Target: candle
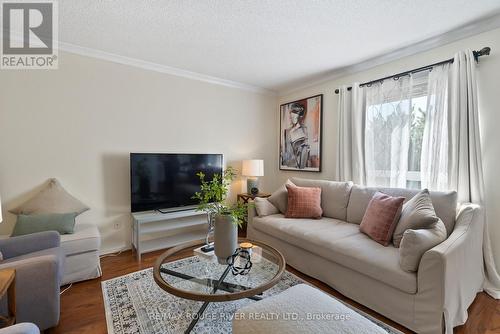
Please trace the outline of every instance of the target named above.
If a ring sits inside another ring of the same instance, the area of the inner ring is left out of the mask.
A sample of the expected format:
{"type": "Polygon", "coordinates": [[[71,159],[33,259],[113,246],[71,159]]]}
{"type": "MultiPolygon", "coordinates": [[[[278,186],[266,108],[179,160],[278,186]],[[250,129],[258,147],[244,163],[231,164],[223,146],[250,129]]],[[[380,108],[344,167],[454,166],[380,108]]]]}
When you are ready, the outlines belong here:
{"type": "Polygon", "coordinates": [[[242,242],[240,245],[241,248],[244,249],[251,249],[253,246],[253,244],[249,242],[242,242]]]}
{"type": "Polygon", "coordinates": [[[240,244],[240,248],[245,251],[247,251],[251,256],[252,252],[253,244],[249,242],[243,242],[240,244]]]}

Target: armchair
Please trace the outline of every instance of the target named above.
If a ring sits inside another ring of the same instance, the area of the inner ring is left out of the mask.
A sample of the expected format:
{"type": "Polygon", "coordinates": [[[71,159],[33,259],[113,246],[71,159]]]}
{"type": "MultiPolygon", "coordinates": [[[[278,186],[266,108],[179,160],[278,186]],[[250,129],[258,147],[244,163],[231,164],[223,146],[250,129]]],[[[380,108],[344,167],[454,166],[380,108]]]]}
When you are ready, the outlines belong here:
{"type": "MultiPolygon", "coordinates": [[[[55,326],[59,323],[60,306],[59,289],[63,273],[64,253],[60,247],[60,237],[58,232],[48,231],[0,240],[0,251],[4,257],[0,264],[0,269],[11,268],[16,269],[16,322],[31,322],[35,324],[42,330],[55,326]]],[[[1,309],[6,311],[6,300],[1,300],[1,309]]]]}

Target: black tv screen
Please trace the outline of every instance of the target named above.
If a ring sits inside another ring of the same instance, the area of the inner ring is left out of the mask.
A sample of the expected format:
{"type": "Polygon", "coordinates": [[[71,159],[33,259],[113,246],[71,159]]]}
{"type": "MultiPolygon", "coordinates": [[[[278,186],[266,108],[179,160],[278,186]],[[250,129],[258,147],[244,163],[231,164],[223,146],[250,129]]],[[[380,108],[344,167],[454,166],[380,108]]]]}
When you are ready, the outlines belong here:
{"type": "Polygon", "coordinates": [[[201,172],[206,173],[206,179],[210,181],[215,173],[222,173],[223,163],[223,158],[222,154],[174,154],[152,153],[130,153],[130,160],[131,190],[131,211],[133,212],[179,208],[183,208],[198,204],[196,200],[192,199],[193,194],[200,190],[200,182],[196,173],[201,172]]]}

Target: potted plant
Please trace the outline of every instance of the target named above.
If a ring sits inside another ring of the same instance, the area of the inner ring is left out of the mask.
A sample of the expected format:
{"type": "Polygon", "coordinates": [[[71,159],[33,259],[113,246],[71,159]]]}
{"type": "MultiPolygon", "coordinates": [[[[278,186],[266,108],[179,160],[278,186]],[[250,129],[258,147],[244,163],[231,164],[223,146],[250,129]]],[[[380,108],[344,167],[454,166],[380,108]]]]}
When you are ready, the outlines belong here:
{"type": "Polygon", "coordinates": [[[227,202],[227,198],[230,185],[237,175],[237,171],[233,167],[228,167],[222,174],[216,173],[210,181],[205,179],[206,175],[200,171],[196,175],[199,177],[201,185],[200,191],[195,193],[193,197],[199,201],[197,211],[203,211],[207,213],[210,219],[214,219],[215,224],[214,229],[214,240],[215,254],[220,264],[226,264],[227,258],[233,254],[238,245],[238,228],[243,222],[244,217],[246,213],[246,205],[238,202],[231,204],[227,202]]]}

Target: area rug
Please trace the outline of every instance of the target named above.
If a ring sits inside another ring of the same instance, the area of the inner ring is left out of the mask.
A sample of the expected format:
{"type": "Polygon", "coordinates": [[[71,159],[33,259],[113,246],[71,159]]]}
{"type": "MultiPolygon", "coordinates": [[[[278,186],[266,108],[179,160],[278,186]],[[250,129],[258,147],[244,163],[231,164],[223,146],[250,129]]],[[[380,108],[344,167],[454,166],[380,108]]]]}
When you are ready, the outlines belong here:
{"type": "MultiPolygon", "coordinates": [[[[106,315],[108,334],[127,334],[184,333],[193,318],[189,315],[195,315],[203,303],[180,298],[166,292],[158,287],[153,278],[153,269],[150,268],[101,282],[106,315]]],[[[231,333],[232,317],[236,310],[255,301],[248,299],[244,299],[235,301],[209,304],[192,333],[231,333]]],[[[286,270],[279,283],[263,294],[264,298],[281,292],[294,285],[306,282],[286,270]]],[[[401,332],[382,322],[344,303],[348,306],[391,334],[400,334],[401,332]]],[[[188,266],[194,262],[201,260],[196,257],[191,257],[168,263],[183,266],[188,266]]]]}

